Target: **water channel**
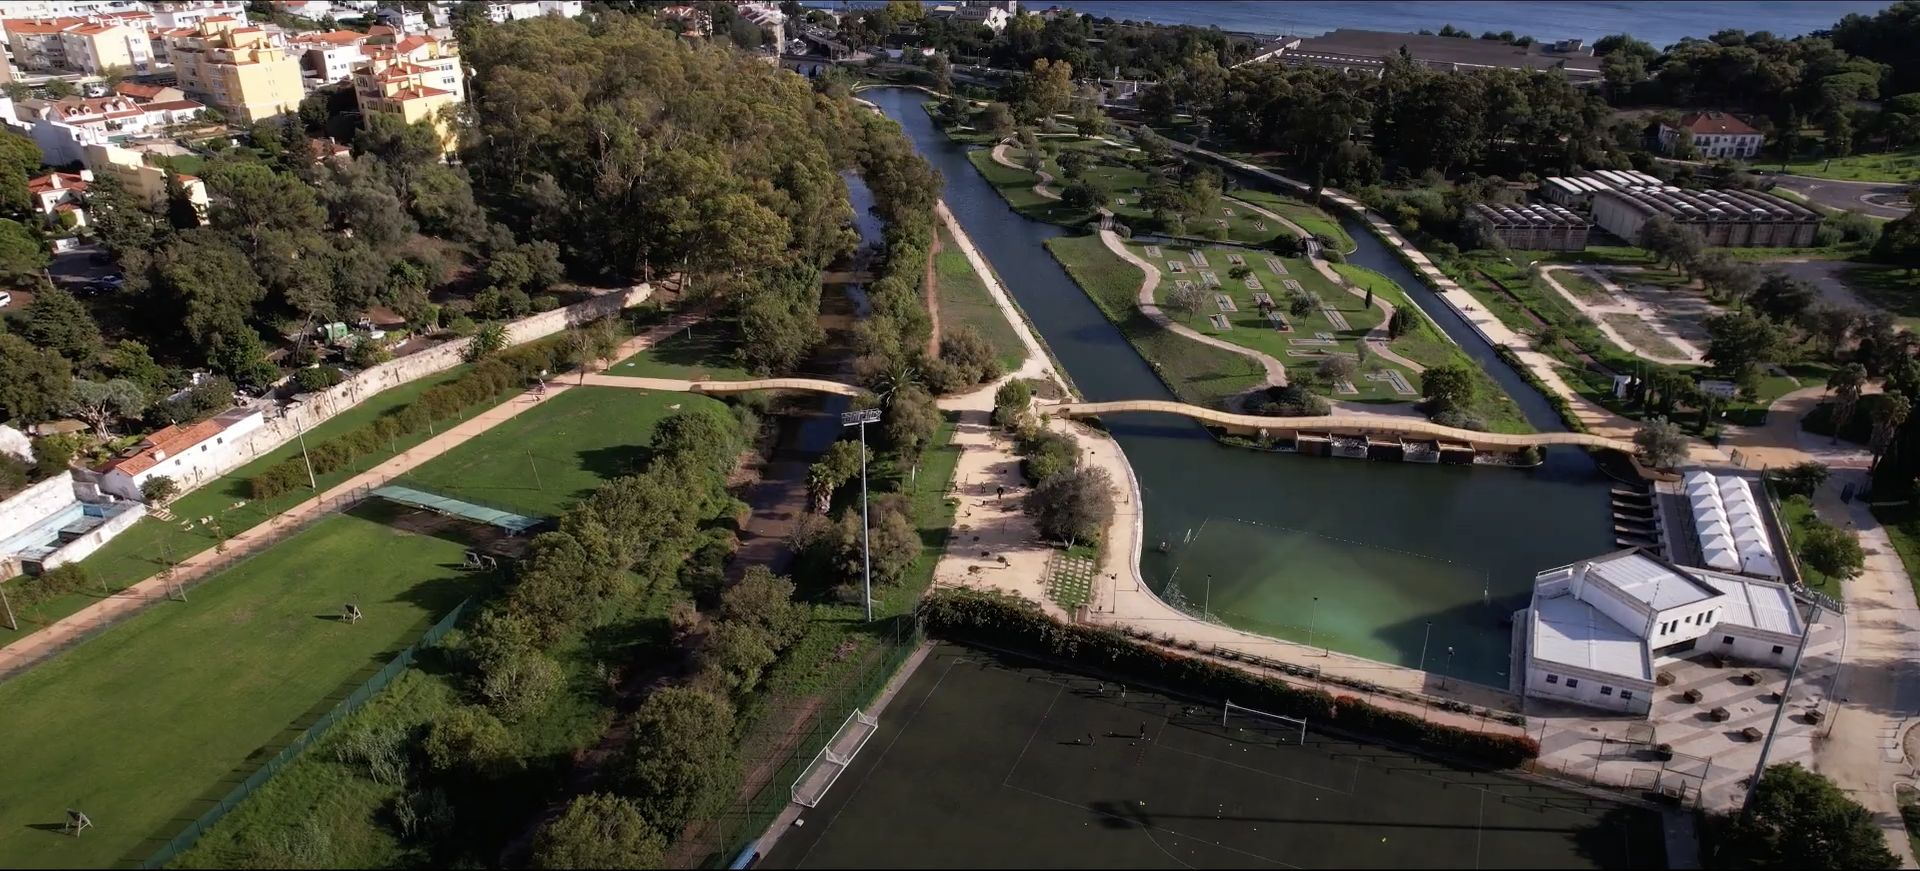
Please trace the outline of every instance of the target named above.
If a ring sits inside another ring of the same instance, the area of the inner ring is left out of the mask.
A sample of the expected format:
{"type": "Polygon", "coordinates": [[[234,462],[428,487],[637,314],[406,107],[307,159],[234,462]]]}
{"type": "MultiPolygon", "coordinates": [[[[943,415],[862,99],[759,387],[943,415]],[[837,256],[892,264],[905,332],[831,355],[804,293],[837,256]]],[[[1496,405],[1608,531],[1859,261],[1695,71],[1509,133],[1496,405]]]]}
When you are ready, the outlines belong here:
{"type": "MultiPolygon", "coordinates": [[[[1606,481],[1582,452],[1555,448],[1536,470],[1448,467],[1293,456],[1222,447],[1184,417],[1128,414],[1105,419],[1127,455],[1143,490],[1146,547],[1141,570],[1154,589],[1240,628],[1401,665],[1419,665],[1460,678],[1503,687],[1508,683],[1511,613],[1525,605],[1535,572],[1611,548],[1606,481]]],[[[945,200],[1087,399],[1173,398],[1142,358],[1046,251],[1044,240],[1073,231],[1017,215],[968,162],[965,147],[948,141],[920,106],[926,95],[906,89],[875,89],[861,94],[901,124],[925,157],[945,175],[945,200]]],[[[1347,260],[1380,271],[1400,284],[1515,398],[1535,428],[1561,429],[1552,409],[1359,223],[1343,220],[1360,249],[1347,260]]]]}

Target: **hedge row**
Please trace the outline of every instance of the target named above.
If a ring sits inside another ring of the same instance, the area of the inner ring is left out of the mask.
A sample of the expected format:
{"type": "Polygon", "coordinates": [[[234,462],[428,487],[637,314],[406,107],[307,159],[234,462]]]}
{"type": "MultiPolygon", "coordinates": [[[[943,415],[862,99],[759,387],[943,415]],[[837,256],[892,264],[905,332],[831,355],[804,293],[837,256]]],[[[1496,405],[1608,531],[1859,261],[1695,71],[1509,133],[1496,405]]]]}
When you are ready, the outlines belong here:
{"type": "Polygon", "coordinates": [[[1014,651],[1068,661],[1140,679],[1143,683],[1180,688],[1200,695],[1232,699],[1237,703],[1292,716],[1307,717],[1340,730],[1402,744],[1419,746],[1496,767],[1513,767],[1538,756],[1539,744],[1529,737],[1481,732],[1423,720],[1415,715],[1378,707],[1357,697],[1301,688],[1235,668],[1139,643],[1113,630],[1062,623],[1044,614],[1032,603],[1006,595],[951,589],[925,598],[918,609],[930,632],[957,640],[979,642],[1014,651]]]}
{"type": "MultiPolygon", "coordinates": [[[[308,448],[307,454],[314,476],[324,475],[346,467],[360,457],[388,448],[396,439],[429,429],[431,422],[449,419],[480,405],[491,405],[504,395],[525,388],[529,380],[542,371],[553,371],[565,365],[567,349],[562,335],[526,344],[480,361],[454,381],[431,387],[412,403],[387,413],[371,424],[308,448]]],[[[252,499],[271,499],[308,485],[307,468],[301,457],[293,455],[248,480],[252,499]]]]}

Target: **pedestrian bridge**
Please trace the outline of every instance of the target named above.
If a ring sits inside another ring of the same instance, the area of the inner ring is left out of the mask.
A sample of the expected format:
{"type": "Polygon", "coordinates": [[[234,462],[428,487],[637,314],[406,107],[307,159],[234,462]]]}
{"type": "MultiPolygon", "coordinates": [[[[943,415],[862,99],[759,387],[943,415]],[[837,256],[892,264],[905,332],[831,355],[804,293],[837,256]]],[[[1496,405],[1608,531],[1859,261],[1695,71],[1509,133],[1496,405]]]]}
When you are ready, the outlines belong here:
{"type": "Polygon", "coordinates": [[[828,380],[809,378],[774,378],[743,380],[691,380],[597,374],[583,376],[579,383],[594,386],[699,393],[720,393],[768,390],[804,391],[854,397],[866,392],[856,386],[828,380]]]}
{"type": "Polygon", "coordinates": [[[1568,445],[1633,453],[1635,448],[1632,442],[1584,433],[1564,432],[1520,434],[1492,433],[1448,427],[1420,419],[1396,416],[1344,414],[1308,417],[1273,417],[1233,413],[1165,400],[1126,400],[1122,401],[1064,403],[1042,408],[1044,413],[1061,416],[1080,417],[1122,413],[1159,413],[1180,415],[1242,435],[1263,435],[1270,439],[1293,439],[1300,435],[1375,436],[1457,443],[1490,453],[1511,453],[1530,447],[1568,445]]]}

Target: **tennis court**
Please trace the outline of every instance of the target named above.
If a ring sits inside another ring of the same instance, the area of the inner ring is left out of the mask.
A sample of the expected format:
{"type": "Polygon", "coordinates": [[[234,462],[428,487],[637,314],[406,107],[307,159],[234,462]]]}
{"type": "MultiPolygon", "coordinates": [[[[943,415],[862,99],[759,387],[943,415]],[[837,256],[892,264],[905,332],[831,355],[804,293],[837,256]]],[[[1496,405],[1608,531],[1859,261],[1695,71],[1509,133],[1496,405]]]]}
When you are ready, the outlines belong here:
{"type": "Polygon", "coordinates": [[[1223,728],[1223,706],[1141,692],[969,648],[941,644],[885,710],[877,732],[820,803],[784,832],[762,862],[766,867],[1389,867],[1578,868],[1665,867],[1660,820],[1653,812],[1519,778],[1453,768],[1383,748],[1342,740],[1296,724],[1236,711],[1223,728]]]}

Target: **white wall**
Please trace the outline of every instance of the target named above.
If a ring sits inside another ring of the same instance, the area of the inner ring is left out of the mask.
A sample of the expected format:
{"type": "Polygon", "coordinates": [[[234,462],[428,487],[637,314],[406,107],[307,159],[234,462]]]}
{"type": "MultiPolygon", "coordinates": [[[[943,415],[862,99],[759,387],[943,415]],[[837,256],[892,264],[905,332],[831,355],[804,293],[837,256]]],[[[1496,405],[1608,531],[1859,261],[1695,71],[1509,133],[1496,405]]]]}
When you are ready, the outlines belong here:
{"type": "Polygon", "coordinates": [[[1652,615],[1651,608],[1605,583],[1588,576],[1586,564],[1576,565],[1576,576],[1569,585],[1577,598],[1593,607],[1629,631],[1644,637],[1652,615]]]}
{"type": "Polygon", "coordinates": [[[1653,633],[1648,638],[1650,648],[1660,648],[1706,635],[1724,610],[1725,595],[1715,595],[1703,601],[1659,612],[1654,615],[1653,633]],[[1660,631],[1665,624],[1672,624],[1671,629],[1663,635],[1660,631]]]}
{"type": "Polygon", "coordinates": [[[1562,700],[1592,707],[1632,714],[1644,715],[1650,712],[1654,688],[1653,682],[1636,680],[1529,659],[1527,666],[1526,695],[1562,700]],[[1631,698],[1623,698],[1623,691],[1631,698]]]}
{"type": "Polygon", "coordinates": [[[88,533],[65,545],[48,557],[42,564],[42,569],[49,569],[80,560],[101,548],[111,539],[146,515],[148,508],[144,505],[136,503],[125,506],[123,511],[88,533]]]}
{"type": "Polygon", "coordinates": [[[77,501],[71,473],[64,473],[35,484],[0,503],[0,541],[4,541],[24,531],[60,510],[77,501]]]}
{"type": "Polygon", "coordinates": [[[1786,667],[1790,665],[1796,652],[1798,640],[1772,633],[1765,633],[1744,626],[1722,625],[1696,644],[1696,650],[1721,654],[1743,663],[1786,667]],[[1729,644],[1724,640],[1730,637],[1734,640],[1729,644]],[[1774,652],[1776,646],[1780,651],[1774,652]]]}

